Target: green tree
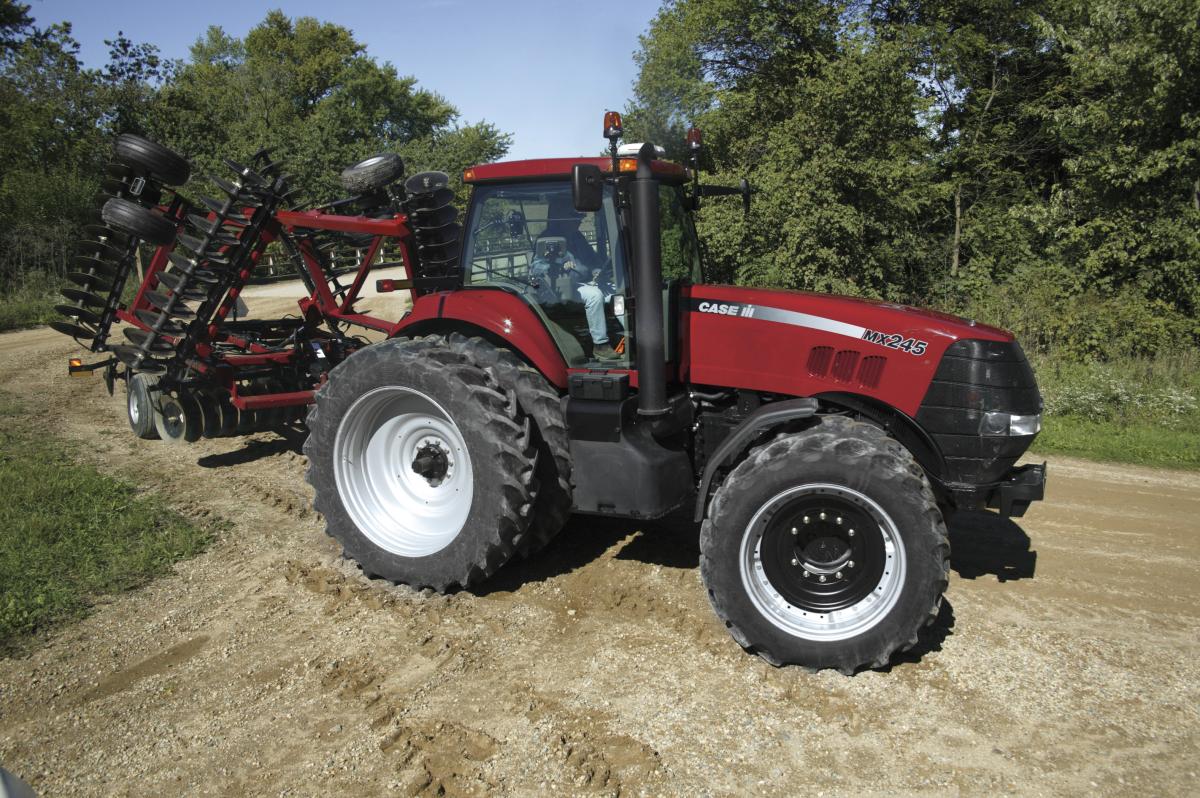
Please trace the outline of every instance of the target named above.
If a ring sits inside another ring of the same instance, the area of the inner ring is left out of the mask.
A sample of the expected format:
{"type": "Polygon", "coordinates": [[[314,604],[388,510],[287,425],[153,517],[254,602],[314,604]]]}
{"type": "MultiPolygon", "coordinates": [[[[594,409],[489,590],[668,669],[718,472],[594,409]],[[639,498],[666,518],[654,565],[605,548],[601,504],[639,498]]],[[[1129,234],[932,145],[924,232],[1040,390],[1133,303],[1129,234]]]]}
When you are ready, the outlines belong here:
{"type": "Polygon", "coordinates": [[[393,65],[372,59],[346,28],[305,17],[294,20],[274,10],[241,41],[214,27],[193,45],[188,62],[181,65],[159,93],[151,127],[159,138],[191,158],[201,173],[221,174],[223,157],[245,160],[261,147],[271,148],[311,199],[326,199],[339,194],[338,175],[343,168],[378,150],[396,150],[409,161],[409,171],[436,166],[456,174],[473,160],[491,160],[506,152],[510,139],[486,123],[457,128],[457,110],[438,94],[418,88],[415,77],[401,77],[393,65]]]}

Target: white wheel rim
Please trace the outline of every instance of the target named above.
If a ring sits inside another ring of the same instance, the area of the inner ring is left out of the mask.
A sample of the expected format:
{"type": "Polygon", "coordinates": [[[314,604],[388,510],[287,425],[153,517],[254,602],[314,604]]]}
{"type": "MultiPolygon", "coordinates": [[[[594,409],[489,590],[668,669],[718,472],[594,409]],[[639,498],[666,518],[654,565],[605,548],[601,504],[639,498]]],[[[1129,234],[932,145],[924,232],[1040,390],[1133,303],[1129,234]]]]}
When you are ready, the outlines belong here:
{"type": "Polygon", "coordinates": [[[822,483],[813,483],[787,489],[765,503],[752,518],[742,537],[739,554],[740,576],[747,594],[759,613],[774,626],[793,636],[810,641],[827,642],[844,640],[863,633],[876,625],[893,609],[903,591],[906,571],[906,557],[899,530],[894,522],[878,503],[862,493],[844,486],[822,483]],[[761,543],[763,534],[771,518],[791,500],[812,494],[827,494],[852,502],[868,513],[877,522],[887,560],[881,576],[871,591],[855,604],[838,610],[820,611],[795,606],[783,597],[767,577],[762,562],[761,543]]]}
{"type": "Polygon", "coordinates": [[[473,469],[464,438],[447,412],[435,401],[419,391],[399,386],[384,386],[362,395],[348,410],[339,425],[334,443],[334,470],[336,487],[345,509],[361,533],[374,544],[391,553],[408,558],[432,555],[449,545],[460,533],[470,512],[473,495],[473,469]],[[424,475],[413,469],[421,453],[434,458],[438,465],[424,475]]]}
{"type": "Polygon", "coordinates": [[[127,398],[129,418],[134,425],[138,424],[140,420],[140,410],[136,392],[134,388],[130,387],[127,398]]]}

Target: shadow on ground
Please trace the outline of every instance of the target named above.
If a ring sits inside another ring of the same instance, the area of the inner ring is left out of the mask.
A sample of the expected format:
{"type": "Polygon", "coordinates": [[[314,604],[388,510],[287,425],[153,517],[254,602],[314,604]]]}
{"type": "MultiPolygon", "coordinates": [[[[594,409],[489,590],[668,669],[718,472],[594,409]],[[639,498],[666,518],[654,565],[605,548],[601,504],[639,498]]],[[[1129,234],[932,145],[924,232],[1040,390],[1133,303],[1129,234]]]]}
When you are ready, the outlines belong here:
{"type": "Polygon", "coordinates": [[[221,468],[247,464],[289,452],[302,454],[302,447],[308,433],[301,429],[283,428],[272,430],[279,436],[268,440],[244,438],[239,439],[244,445],[240,448],[218,454],[205,455],[197,459],[197,465],[206,468],[221,468]]]}
{"type": "Polygon", "coordinates": [[[1001,581],[1033,578],[1036,568],[1037,552],[1031,549],[1031,538],[1015,521],[990,512],[978,511],[965,511],[954,514],[947,522],[951,547],[951,566],[960,577],[970,579],[993,574],[1001,581]]]}

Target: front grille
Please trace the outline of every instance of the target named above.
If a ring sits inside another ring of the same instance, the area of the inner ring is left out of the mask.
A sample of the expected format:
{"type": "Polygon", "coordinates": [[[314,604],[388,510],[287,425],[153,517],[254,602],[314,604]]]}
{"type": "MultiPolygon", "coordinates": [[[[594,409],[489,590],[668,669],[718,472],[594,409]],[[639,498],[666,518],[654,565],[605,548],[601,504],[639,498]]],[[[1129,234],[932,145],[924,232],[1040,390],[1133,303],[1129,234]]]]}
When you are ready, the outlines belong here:
{"type": "Polygon", "coordinates": [[[1023,415],[1041,413],[1042,402],[1033,372],[1018,343],[965,339],[952,344],[946,351],[917,413],[916,420],[930,434],[941,449],[947,464],[947,481],[982,485],[1001,480],[1028,447],[1036,436],[982,436],[979,432],[984,412],[1000,411],[1023,415]]]}

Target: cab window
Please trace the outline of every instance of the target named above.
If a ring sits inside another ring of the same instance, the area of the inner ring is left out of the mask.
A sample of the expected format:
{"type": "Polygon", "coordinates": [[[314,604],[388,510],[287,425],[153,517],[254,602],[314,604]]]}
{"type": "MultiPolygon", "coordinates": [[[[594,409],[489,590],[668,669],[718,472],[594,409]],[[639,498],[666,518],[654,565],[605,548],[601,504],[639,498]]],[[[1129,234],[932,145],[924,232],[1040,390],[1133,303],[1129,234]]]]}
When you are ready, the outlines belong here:
{"type": "Polygon", "coordinates": [[[607,188],[603,206],[598,212],[579,212],[574,209],[569,181],[494,186],[482,185],[475,187],[464,250],[467,282],[471,285],[496,285],[521,294],[542,316],[569,365],[577,366],[601,359],[617,368],[628,363],[629,341],[625,316],[614,312],[613,298],[625,292],[626,274],[624,255],[620,248],[611,190],[607,188]]]}

